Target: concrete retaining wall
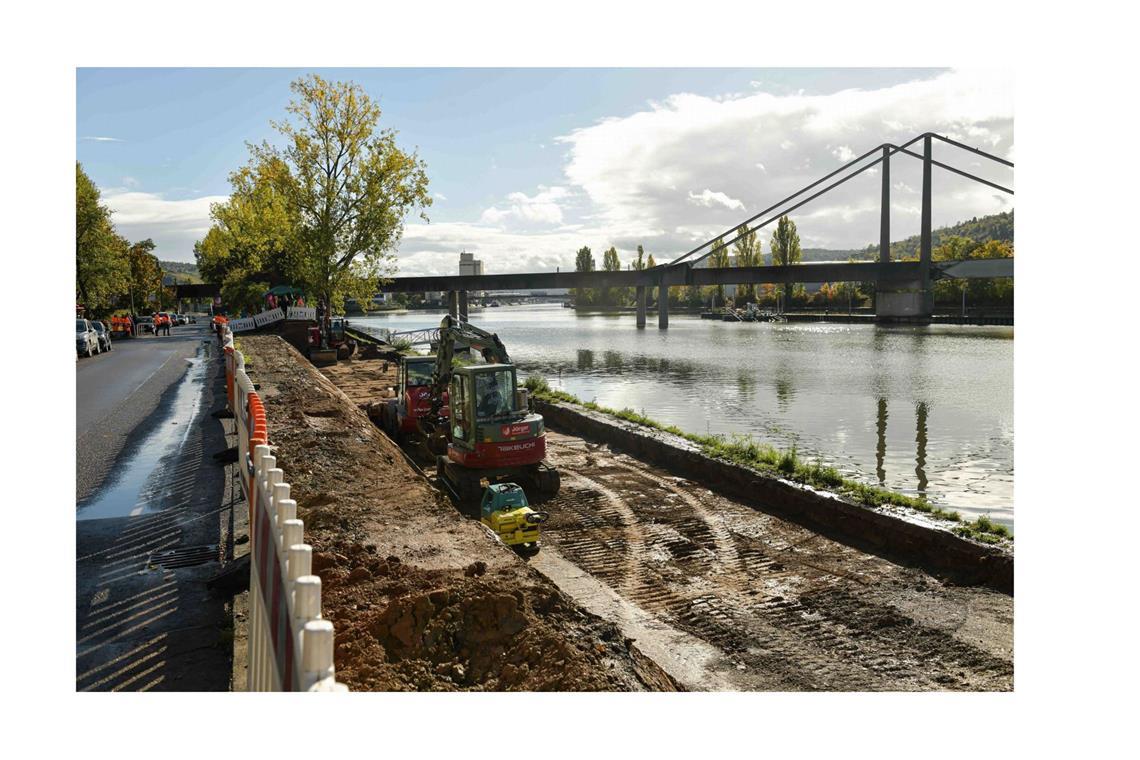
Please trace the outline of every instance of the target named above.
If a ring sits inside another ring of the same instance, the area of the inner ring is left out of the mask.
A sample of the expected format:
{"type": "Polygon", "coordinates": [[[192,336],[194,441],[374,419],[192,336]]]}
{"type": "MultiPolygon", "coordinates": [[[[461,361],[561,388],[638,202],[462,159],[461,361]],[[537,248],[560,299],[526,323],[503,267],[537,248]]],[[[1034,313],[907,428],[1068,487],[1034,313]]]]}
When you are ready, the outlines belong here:
{"type": "Polygon", "coordinates": [[[884,509],[863,506],[834,494],[705,456],[696,445],[686,439],[562,403],[553,403],[535,399],[533,404],[551,428],[603,442],[664,467],[677,474],[750,504],[765,512],[794,521],[828,537],[902,564],[912,565],[963,584],[988,586],[1013,594],[1013,554],[1007,550],[968,540],[930,522],[925,516],[915,512],[914,519],[905,519],[884,509]]]}

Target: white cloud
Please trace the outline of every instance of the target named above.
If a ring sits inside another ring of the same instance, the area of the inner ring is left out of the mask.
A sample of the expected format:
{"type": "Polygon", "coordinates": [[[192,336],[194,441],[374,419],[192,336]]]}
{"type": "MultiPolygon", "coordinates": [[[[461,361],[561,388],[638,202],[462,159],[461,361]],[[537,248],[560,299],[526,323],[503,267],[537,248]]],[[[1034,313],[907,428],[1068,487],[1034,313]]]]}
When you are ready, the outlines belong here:
{"type": "Polygon", "coordinates": [[[551,187],[539,186],[539,192],[532,197],[520,192],[510,193],[507,197],[507,203],[505,209],[497,206],[486,209],[482,214],[481,221],[486,224],[524,227],[560,225],[563,221],[563,211],[559,202],[567,197],[568,191],[563,187],[551,187]]]}
{"type": "Polygon", "coordinates": [[[842,163],[848,163],[857,155],[849,146],[843,145],[833,149],[832,154],[842,163]]]}
{"type": "MultiPolygon", "coordinates": [[[[488,274],[535,271],[573,270],[575,251],[583,245],[590,245],[600,265],[602,252],[609,244],[601,230],[577,227],[559,229],[539,234],[509,230],[494,226],[462,222],[430,223],[407,223],[398,254],[399,276],[458,274],[459,252],[464,251],[473,252],[481,259],[488,274]]],[[[627,250],[621,259],[625,261],[629,254],[627,250]]]]}
{"type": "Polygon", "coordinates": [[[714,192],[707,188],[702,193],[698,194],[691,191],[688,194],[688,198],[692,203],[706,207],[711,207],[715,205],[719,205],[734,210],[743,210],[745,205],[739,200],[728,196],[722,192],[714,192]]]}
{"type": "MultiPolygon", "coordinates": [[[[850,89],[826,95],[780,94],[753,91],[727,99],[681,93],[626,116],[607,118],[558,138],[568,149],[564,185],[582,195],[593,222],[615,239],[638,238],[655,251],[684,252],[692,241],[680,231],[711,227],[715,233],[739,222],[745,214],[740,210],[765,208],[829,172],[837,160],[849,160],[883,142],[901,143],[924,131],[933,131],[1006,157],[1013,154],[1013,98],[1011,77],[996,72],[952,71],[934,77],[871,90],[850,89]],[[691,188],[714,188],[734,203],[718,203],[691,188]]],[[[877,203],[880,178],[863,175],[791,214],[801,221],[801,235],[833,248],[861,247],[878,239],[878,215],[859,213],[869,198],[877,203]]],[[[936,169],[934,191],[935,225],[1012,208],[1012,197],[994,200],[991,193],[964,192],[973,182],[936,169]]],[[[897,155],[891,161],[892,180],[913,187],[921,185],[920,163],[911,158],[897,155]]],[[[938,143],[935,157],[965,167],[976,157],[938,143]]],[[[989,164],[980,171],[985,178],[1011,187],[1013,183],[1011,171],[989,164]]],[[[901,223],[894,226],[899,237],[916,233],[901,223]]]]}
{"type": "Polygon", "coordinates": [[[122,188],[111,188],[103,191],[103,200],[114,213],[112,219],[118,232],[131,241],[152,238],[156,244],[156,255],[165,260],[193,261],[193,244],[205,235],[210,226],[209,209],[212,203],[227,201],[227,196],[208,196],[177,200],[168,200],[160,194],[140,192],[122,188]]]}
{"type": "Polygon", "coordinates": [[[438,199],[442,201],[447,201],[447,197],[442,193],[438,192],[434,193],[434,198],[438,199]]]}
{"type": "Polygon", "coordinates": [[[119,138],[112,137],[108,136],[84,136],[82,139],[86,141],[107,142],[126,142],[119,138]]]}

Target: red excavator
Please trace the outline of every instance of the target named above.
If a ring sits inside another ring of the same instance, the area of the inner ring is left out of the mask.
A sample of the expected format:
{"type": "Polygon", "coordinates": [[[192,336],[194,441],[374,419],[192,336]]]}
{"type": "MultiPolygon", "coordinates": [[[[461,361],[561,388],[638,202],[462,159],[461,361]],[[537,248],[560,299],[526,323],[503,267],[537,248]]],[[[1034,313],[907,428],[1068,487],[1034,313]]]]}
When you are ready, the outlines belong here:
{"type": "Polygon", "coordinates": [[[436,446],[436,450],[427,449],[431,433],[441,426],[432,424],[425,430],[422,420],[448,416],[446,392],[442,409],[432,412],[431,387],[436,360],[435,356],[413,356],[400,356],[397,371],[397,381],[394,387],[394,397],[386,400],[380,408],[380,426],[390,437],[402,445],[414,439],[423,446],[429,457],[433,459],[435,454],[446,452],[446,439],[436,446]]]}
{"type": "Polygon", "coordinates": [[[491,484],[510,481],[533,487],[538,495],[550,498],[559,492],[560,478],[557,470],[545,463],[545,431],[543,417],[528,410],[527,390],[518,388],[516,370],[498,336],[447,315],[441,322],[439,346],[430,385],[431,413],[421,418],[421,426],[438,451],[446,440],[446,453],[436,457],[437,473],[449,484],[462,504],[477,503],[483,494],[483,480],[491,484]],[[479,355],[485,363],[469,362],[456,354],[479,355]]]}

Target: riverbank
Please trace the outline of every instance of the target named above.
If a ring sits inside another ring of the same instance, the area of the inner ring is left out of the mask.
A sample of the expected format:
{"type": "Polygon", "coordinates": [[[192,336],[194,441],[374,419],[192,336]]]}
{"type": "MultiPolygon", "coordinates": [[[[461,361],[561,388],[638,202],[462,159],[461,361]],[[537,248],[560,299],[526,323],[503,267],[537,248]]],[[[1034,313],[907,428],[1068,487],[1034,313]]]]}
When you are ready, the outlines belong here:
{"type": "MultiPolygon", "coordinates": [[[[463,518],[403,457],[354,402],[278,336],[241,336],[241,346],[263,399],[280,467],[291,475],[291,491],[313,552],[313,571],[322,578],[322,610],[336,628],[335,664],[338,680],[354,690],[670,690],[676,686],[610,623],[592,616],[474,522],[463,518]]],[[[381,358],[362,363],[374,377],[383,369],[381,358]]]]}
{"type": "MultiPolygon", "coordinates": [[[[564,392],[552,390],[542,376],[530,376],[525,385],[536,400],[550,404],[567,404],[617,420],[627,422],[678,440],[666,441],[658,456],[669,459],[677,459],[671,454],[687,452],[691,447],[684,444],[696,444],[702,456],[740,466],[767,477],[788,478],[801,484],[834,491],[866,507],[898,507],[921,513],[942,522],[942,527],[964,537],[987,544],[1001,544],[1012,541],[1012,532],[1003,525],[993,523],[984,517],[965,521],[959,513],[932,505],[924,499],[912,497],[844,478],[833,468],[801,461],[794,447],[782,452],[770,446],[756,443],[749,437],[740,436],[729,439],[723,436],[700,435],[662,424],[630,409],[616,410],[581,400],[564,392]]],[[[577,429],[604,430],[596,425],[590,426],[580,414],[571,424],[577,429]]],[[[568,420],[557,408],[544,407],[568,420]]],[[[627,436],[622,440],[633,444],[637,439],[627,436]]],[[[708,468],[708,463],[696,464],[696,469],[708,468]]],[[[614,431],[605,431],[603,435],[612,436],[614,431]]]]}
{"type": "MultiPolygon", "coordinates": [[[[544,547],[529,563],[584,609],[611,622],[684,688],[752,690],[1002,690],[1012,689],[1012,596],[981,586],[965,587],[902,561],[891,561],[881,548],[844,543],[782,516],[769,505],[724,494],[721,483],[707,484],[649,460],[632,447],[575,431],[556,414],[549,415],[548,459],[562,473],[562,492],[541,504],[552,516],[544,528],[544,547]]],[[[383,359],[354,358],[323,371],[364,410],[394,381],[394,365],[384,370],[383,359]]]]}
{"type": "MultiPolygon", "coordinates": [[[[472,320],[477,326],[500,335],[522,377],[543,374],[553,388],[616,410],[626,408],[682,430],[709,435],[750,436],[784,451],[796,447],[799,458],[834,468],[844,477],[918,498],[972,519],[980,517],[1014,528],[1013,441],[1013,328],[948,325],[894,326],[802,322],[737,324],[677,315],[668,330],[637,330],[630,316],[578,314],[564,307],[525,307],[491,308],[472,320]]],[[[402,331],[439,325],[439,316],[411,314],[359,319],[361,327],[402,331]]]]}

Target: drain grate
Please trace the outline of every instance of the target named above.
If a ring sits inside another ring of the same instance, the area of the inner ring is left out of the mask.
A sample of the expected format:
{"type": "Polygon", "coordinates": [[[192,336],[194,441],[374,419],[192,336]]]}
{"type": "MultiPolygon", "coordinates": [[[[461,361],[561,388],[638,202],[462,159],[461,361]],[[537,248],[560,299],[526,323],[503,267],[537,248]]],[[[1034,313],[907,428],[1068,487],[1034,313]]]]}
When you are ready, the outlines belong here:
{"type": "Polygon", "coordinates": [[[182,547],[170,550],[152,553],[149,561],[150,565],[160,566],[168,569],[190,567],[218,561],[218,545],[201,545],[200,546],[182,547]]]}

